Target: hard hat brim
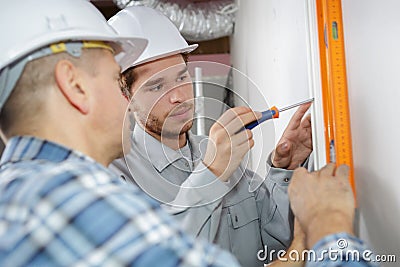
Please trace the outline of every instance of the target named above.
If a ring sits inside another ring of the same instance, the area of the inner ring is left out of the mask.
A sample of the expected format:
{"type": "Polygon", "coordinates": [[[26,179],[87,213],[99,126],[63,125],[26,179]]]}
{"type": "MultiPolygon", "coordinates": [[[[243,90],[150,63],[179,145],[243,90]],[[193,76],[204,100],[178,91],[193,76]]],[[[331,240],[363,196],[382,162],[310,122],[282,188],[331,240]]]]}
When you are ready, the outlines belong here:
{"type": "Polygon", "coordinates": [[[161,53],[152,57],[148,58],[147,58],[144,60],[140,60],[140,59],[133,63],[124,65],[120,63],[120,64],[122,68],[122,72],[130,68],[150,62],[163,58],[174,55],[179,54],[187,54],[195,50],[198,46],[198,44],[193,44],[186,47],[179,49],[173,50],[175,51],[170,51],[167,53],[161,53]]]}
{"type": "Polygon", "coordinates": [[[79,30],[70,30],[56,33],[52,32],[51,34],[39,36],[29,43],[21,44],[20,45],[16,44],[15,48],[6,55],[0,56],[8,60],[3,60],[0,69],[28,55],[34,51],[51,44],[64,41],[81,41],[85,40],[90,41],[102,41],[109,42],[115,51],[115,55],[117,62],[131,62],[137,60],[146,47],[148,42],[145,38],[137,38],[118,36],[112,36],[100,33],[95,33],[95,34],[79,30]],[[68,38],[64,37],[68,35],[68,38]]]}

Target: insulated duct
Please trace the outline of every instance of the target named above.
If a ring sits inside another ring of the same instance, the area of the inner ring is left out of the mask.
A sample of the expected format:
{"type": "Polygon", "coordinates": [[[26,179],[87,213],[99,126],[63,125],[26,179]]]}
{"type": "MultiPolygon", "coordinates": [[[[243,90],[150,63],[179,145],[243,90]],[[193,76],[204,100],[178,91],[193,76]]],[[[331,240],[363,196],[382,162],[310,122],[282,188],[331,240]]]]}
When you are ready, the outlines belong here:
{"type": "Polygon", "coordinates": [[[151,7],[163,13],[174,23],[186,40],[193,41],[205,41],[231,35],[233,32],[234,26],[235,14],[237,7],[233,0],[224,0],[195,2],[187,0],[177,1],[175,2],[163,0],[113,0],[116,5],[121,9],[127,6],[138,5],[143,5],[151,7]]]}

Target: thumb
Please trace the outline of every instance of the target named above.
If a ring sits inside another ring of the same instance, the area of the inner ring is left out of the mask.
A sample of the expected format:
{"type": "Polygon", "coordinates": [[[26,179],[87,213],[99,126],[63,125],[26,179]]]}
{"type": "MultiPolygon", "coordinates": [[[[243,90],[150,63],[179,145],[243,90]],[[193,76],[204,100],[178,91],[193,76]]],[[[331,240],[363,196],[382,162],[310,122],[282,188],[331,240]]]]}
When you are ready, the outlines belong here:
{"type": "Polygon", "coordinates": [[[350,182],[348,178],[349,178],[349,174],[350,170],[349,166],[342,164],[336,170],[335,177],[344,184],[347,188],[349,188],[351,187],[350,182]]]}
{"type": "Polygon", "coordinates": [[[342,177],[347,179],[348,178],[350,169],[349,166],[348,166],[344,164],[340,165],[336,170],[335,176],[337,176],[342,177]]]}
{"type": "Polygon", "coordinates": [[[290,152],[290,146],[288,142],[284,142],[280,144],[277,147],[275,153],[276,151],[277,156],[282,157],[287,156],[290,152]]]}

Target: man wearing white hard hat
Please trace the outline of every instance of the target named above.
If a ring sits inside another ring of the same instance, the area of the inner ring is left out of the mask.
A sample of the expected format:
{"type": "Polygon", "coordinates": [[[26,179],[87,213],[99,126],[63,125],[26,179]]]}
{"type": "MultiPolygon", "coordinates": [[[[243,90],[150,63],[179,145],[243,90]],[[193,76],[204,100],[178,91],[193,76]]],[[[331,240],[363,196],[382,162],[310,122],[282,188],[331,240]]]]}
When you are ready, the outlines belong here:
{"type": "Polygon", "coordinates": [[[264,263],[258,259],[257,253],[266,246],[271,250],[287,249],[292,239],[293,218],[290,211],[287,190],[292,171],[307,159],[312,149],[311,139],[310,118],[302,119],[310,105],[303,106],[296,112],[282,138],[282,144],[276,150],[273,165],[286,168],[271,168],[266,181],[254,192],[249,191],[249,182],[257,175],[241,165],[242,160],[254,143],[251,130],[241,131],[243,126],[259,118],[260,114],[245,107],[235,107],[225,112],[211,128],[208,143],[205,136],[196,136],[189,131],[192,125],[194,104],[193,88],[184,56],[195,49],[198,45],[188,45],[172,22],[158,11],[142,6],[132,6],[124,9],[109,20],[110,25],[121,35],[142,36],[150,41],[142,55],[135,61],[122,66],[124,83],[132,98],[132,108],[136,122],[131,139],[131,151],[126,153],[125,158],[114,161],[110,168],[126,180],[139,186],[178,219],[187,232],[215,243],[234,254],[242,265],[247,267],[260,266],[264,263]]]}
{"type": "Polygon", "coordinates": [[[139,267],[160,266],[239,266],[233,256],[209,244],[196,241],[182,232],[177,224],[152,200],[135,187],[127,187],[119,178],[105,167],[122,154],[122,134],[124,113],[128,103],[120,89],[120,66],[115,62],[114,55],[121,63],[135,61],[146,45],[145,39],[119,36],[107,23],[103,16],[88,0],[41,0],[9,1],[1,0],[0,28],[3,38],[0,44],[0,127],[6,147],[1,159],[0,182],[0,266],[135,266],[139,267]]]}

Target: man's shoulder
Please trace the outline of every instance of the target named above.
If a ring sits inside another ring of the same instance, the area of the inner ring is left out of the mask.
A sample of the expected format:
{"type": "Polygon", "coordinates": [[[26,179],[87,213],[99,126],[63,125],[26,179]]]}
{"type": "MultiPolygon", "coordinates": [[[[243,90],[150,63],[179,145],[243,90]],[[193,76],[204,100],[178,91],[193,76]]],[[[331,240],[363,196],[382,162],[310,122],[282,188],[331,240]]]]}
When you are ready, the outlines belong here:
{"type": "Polygon", "coordinates": [[[14,184],[14,190],[18,191],[22,191],[28,188],[30,192],[34,192],[38,196],[44,194],[48,194],[52,191],[56,191],[60,187],[65,188],[72,187],[77,191],[80,187],[89,186],[90,184],[97,185],[102,184],[106,181],[110,182],[117,179],[117,177],[97,163],[84,161],[72,160],[68,160],[61,162],[55,162],[40,160],[32,160],[32,161],[21,163],[14,163],[3,169],[0,173],[0,177],[6,178],[7,182],[3,184],[5,188],[10,184],[14,184]]]}
{"type": "Polygon", "coordinates": [[[84,205],[85,201],[91,202],[108,199],[116,199],[114,200],[129,198],[132,203],[136,203],[140,206],[156,207],[159,205],[146,196],[134,185],[126,186],[122,182],[115,174],[98,164],[77,161],[75,162],[50,163],[34,164],[25,164],[21,167],[16,166],[12,166],[0,172],[0,180],[4,177],[8,180],[0,186],[0,192],[2,192],[3,196],[8,195],[7,199],[2,199],[9,202],[13,199],[22,205],[34,207],[38,203],[45,201],[49,201],[55,205],[70,202],[71,199],[82,199],[77,205],[84,205]]]}

